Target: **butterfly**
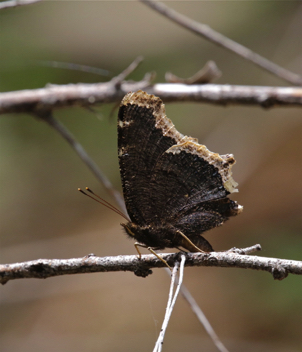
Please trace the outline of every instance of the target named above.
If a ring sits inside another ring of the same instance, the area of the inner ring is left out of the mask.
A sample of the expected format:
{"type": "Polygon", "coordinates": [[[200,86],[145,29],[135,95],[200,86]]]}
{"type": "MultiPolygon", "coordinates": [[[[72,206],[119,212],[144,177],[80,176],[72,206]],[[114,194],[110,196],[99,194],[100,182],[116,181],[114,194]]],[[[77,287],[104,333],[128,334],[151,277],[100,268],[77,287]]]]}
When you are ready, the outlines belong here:
{"type": "Polygon", "coordinates": [[[236,162],[232,154],[222,155],[209,151],[204,145],[198,144],[198,140],[184,135],[177,131],[171,120],[165,115],[165,107],[161,99],[142,91],[126,94],[121,103],[118,115],[118,155],[124,198],[130,221],[122,225],[128,235],[136,240],[135,246],[139,253],[138,246],[147,247],[152,251],[167,248],[177,248],[181,247],[191,252],[209,252],[213,251],[211,244],[201,235],[206,231],[221,225],[230,217],[241,213],[243,208],[234,201],[228,198],[229,193],[236,192],[237,183],[233,180],[231,169],[236,162]]]}

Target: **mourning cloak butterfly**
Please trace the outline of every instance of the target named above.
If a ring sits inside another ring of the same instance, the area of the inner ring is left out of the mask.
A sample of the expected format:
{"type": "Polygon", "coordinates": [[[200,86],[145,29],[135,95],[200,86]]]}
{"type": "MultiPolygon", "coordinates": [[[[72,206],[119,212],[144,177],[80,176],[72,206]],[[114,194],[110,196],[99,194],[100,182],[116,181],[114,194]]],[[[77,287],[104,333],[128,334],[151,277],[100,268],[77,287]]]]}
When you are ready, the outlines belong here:
{"type": "Polygon", "coordinates": [[[210,243],[201,236],[203,232],[223,224],[230,216],[234,216],[240,213],[243,207],[227,197],[230,193],[235,192],[237,184],[233,179],[231,169],[235,161],[232,154],[220,155],[209,151],[204,145],[200,145],[196,139],[183,135],[177,131],[172,122],[165,114],[165,107],[161,99],[142,91],[126,94],[121,103],[118,116],[118,144],[119,164],[126,207],[131,221],[122,225],[128,235],[136,240],[136,244],[153,249],[176,248],[181,247],[193,252],[202,251],[209,252],[214,251],[210,243]]]}

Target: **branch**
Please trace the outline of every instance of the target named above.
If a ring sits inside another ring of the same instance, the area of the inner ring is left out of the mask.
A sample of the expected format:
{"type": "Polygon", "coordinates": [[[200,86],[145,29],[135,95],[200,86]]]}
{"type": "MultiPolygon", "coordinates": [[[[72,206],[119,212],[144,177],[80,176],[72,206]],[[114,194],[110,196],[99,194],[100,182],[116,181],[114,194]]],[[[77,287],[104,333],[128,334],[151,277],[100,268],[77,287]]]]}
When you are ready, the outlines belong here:
{"type": "MultiPolygon", "coordinates": [[[[243,58],[252,62],[256,65],[294,85],[302,85],[302,78],[301,76],[283,68],[240,44],[226,37],[212,29],[208,26],[193,20],[185,16],[157,1],[151,0],[140,0],[141,2],[178,24],[205,38],[218,45],[223,47],[228,50],[235,53],[243,58]]],[[[8,0],[0,3],[0,10],[3,9],[32,4],[43,0],[8,0]]]]}
{"type": "MultiPolygon", "coordinates": [[[[45,109],[41,105],[35,110],[31,112],[46,122],[58,132],[70,145],[86,165],[103,185],[108,192],[116,201],[123,213],[127,215],[127,212],[123,198],[120,193],[113,186],[109,180],[96,164],[91,158],[79,142],[75,138],[69,130],[61,123],[55,119],[50,109],[45,109]]],[[[137,57],[123,72],[116,77],[115,77],[109,82],[114,85],[117,90],[119,90],[121,82],[131,73],[134,71],[143,59],[142,57],[137,57]]]]}
{"type": "MultiPolygon", "coordinates": [[[[141,259],[135,256],[98,257],[92,254],[83,258],[63,259],[41,259],[20,263],[0,265],[0,283],[3,284],[10,280],[25,278],[36,278],[43,279],[56,276],[85,273],[102,272],[127,271],[133,272],[138,276],[145,277],[152,273],[151,268],[158,268],[165,267],[164,263],[153,255],[143,255],[141,259]]],[[[266,271],[272,274],[274,279],[283,280],[289,273],[298,275],[302,275],[302,262],[298,261],[282,259],[245,255],[229,251],[225,252],[199,253],[186,253],[186,266],[197,266],[226,267],[239,268],[266,271]]],[[[161,257],[172,267],[179,258],[179,253],[171,254],[161,253],[161,257]]]]}
{"type": "Polygon", "coordinates": [[[209,321],[187,288],[183,285],[181,287],[181,292],[183,296],[190,306],[191,310],[195,313],[199,321],[203,326],[217,348],[220,352],[228,352],[227,348],[225,347],[214,330],[209,321]]]}
{"type": "Polygon", "coordinates": [[[180,83],[189,85],[196,84],[207,84],[213,81],[221,76],[221,72],[214,61],[208,61],[201,70],[200,70],[191,77],[183,79],[178,77],[172,73],[168,72],[165,74],[165,78],[166,82],[171,83],[180,83]]]}
{"type": "Polygon", "coordinates": [[[0,3],[0,10],[10,8],[19,6],[28,5],[38,2],[43,1],[41,0],[12,0],[8,1],[5,1],[0,3]]]}
{"type": "Polygon", "coordinates": [[[209,103],[226,106],[230,104],[239,105],[257,105],[266,108],[280,106],[302,106],[302,88],[296,87],[276,87],[254,86],[220,85],[215,84],[197,85],[172,84],[166,83],[150,85],[147,80],[136,82],[123,82],[119,89],[111,82],[92,84],[86,84],[50,85],[45,88],[0,93],[0,114],[15,113],[34,113],[41,109],[49,110],[72,106],[80,106],[84,107],[102,103],[106,103],[119,102],[127,92],[142,89],[149,93],[160,97],[166,102],[180,102],[180,101],[209,103]]]}
{"type": "Polygon", "coordinates": [[[109,194],[109,195],[113,197],[120,208],[125,215],[127,212],[123,198],[120,193],[115,189],[110,181],[93,160],[82,146],[75,138],[69,130],[61,123],[53,117],[51,111],[39,111],[38,116],[46,122],[58,132],[68,143],[90,170],[102,184],[109,194]]]}
{"type": "Polygon", "coordinates": [[[35,61],[38,65],[42,66],[47,67],[57,68],[69,70],[78,71],[89,73],[102,76],[109,76],[110,72],[110,71],[101,68],[85,65],[67,62],[55,61],[41,60],[37,60],[35,61]]]}
{"type": "MultiPolygon", "coordinates": [[[[202,310],[199,306],[189,291],[184,284],[182,284],[180,290],[183,297],[187,302],[199,321],[202,325],[216,347],[220,352],[229,352],[223,344],[214,330],[209,321],[202,310]]],[[[241,250],[246,254],[250,252],[254,252],[262,248],[258,245],[250,247],[241,250]]],[[[171,277],[171,271],[166,267],[166,273],[171,277]]],[[[235,248],[233,250],[240,250],[235,248]]],[[[178,281],[176,277],[176,282],[178,281]]]]}
{"type": "Polygon", "coordinates": [[[136,69],[143,60],[143,56],[139,56],[122,72],[117,76],[112,79],[111,82],[112,83],[117,87],[119,88],[121,84],[126,78],[129,75],[136,69]]]}
{"type": "Polygon", "coordinates": [[[184,270],[185,262],[186,259],[184,255],[181,255],[181,261],[179,278],[175,292],[174,291],[174,287],[179,264],[180,263],[176,262],[172,272],[171,282],[170,287],[167,306],[165,315],[162,326],[160,331],[159,336],[156,342],[153,352],[161,352],[165,334],[167,329],[168,324],[172,313],[178,296],[183,279],[183,274],[184,270]]]}
{"type": "MultiPolygon", "coordinates": [[[[176,300],[180,291],[183,296],[190,306],[192,310],[197,316],[200,322],[204,327],[206,331],[212,340],[214,344],[220,352],[228,352],[227,348],[224,346],[210,324],[208,320],[188,290],[183,284],[184,268],[186,259],[185,255],[179,253],[180,257],[181,263],[176,262],[172,272],[172,277],[170,270],[166,268],[166,271],[171,278],[171,282],[170,287],[169,296],[164,319],[160,332],[158,339],[152,352],[161,352],[164,339],[165,333],[173,310],[175,305],[176,300]],[[179,266],[179,280],[176,275],[179,266]],[[174,288],[174,284],[177,286],[173,295],[174,288]]],[[[260,247],[257,246],[253,246],[253,251],[260,247]]]]}
{"type": "Polygon", "coordinates": [[[160,2],[152,0],[140,0],[141,2],[178,24],[184,27],[218,45],[234,53],[243,58],[252,62],[256,65],[294,85],[302,86],[302,78],[301,76],[283,68],[240,44],[215,31],[206,25],[195,21],[179,13],[160,2]]]}

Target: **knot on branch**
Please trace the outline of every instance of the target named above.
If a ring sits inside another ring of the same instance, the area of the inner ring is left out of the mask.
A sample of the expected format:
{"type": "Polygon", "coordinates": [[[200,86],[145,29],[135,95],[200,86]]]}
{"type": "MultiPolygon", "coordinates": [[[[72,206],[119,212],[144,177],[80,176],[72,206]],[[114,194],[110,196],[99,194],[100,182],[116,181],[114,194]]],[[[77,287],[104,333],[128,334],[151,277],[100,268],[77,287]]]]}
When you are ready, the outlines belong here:
{"type": "Polygon", "coordinates": [[[210,265],[214,265],[214,266],[218,265],[218,261],[217,257],[206,254],[204,257],[204,261],[209,263],[210,265]]]}
{"type": "Polygon", "coordinates": [[[273,266],[271,272],[273,276],[274,280],[281,280],[285,279],[288,275],[288,271],[282,266],[279,264],[277,264],[273,266]]]}
{"type": "Polygon", "coordinates": [[[144,278],[152,274],[153,272],[152,270],[146,267],[141,266],[137,268],[134,272],[135,275],[139,277],[143,277],[144,278]]]}

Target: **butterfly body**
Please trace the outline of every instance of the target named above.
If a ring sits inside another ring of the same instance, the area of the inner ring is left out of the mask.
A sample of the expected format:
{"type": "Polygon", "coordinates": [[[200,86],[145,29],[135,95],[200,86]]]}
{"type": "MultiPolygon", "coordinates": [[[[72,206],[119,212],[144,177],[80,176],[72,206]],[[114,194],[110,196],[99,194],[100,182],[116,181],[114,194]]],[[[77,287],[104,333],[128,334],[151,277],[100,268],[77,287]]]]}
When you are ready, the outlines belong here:
{"type": "Polygon", "coordinates": [[[221,225],[231,216],[237,215],[242,211],[242,207],[226,196],[235,191],[236,183],[231,176],[231,167],[236,162],[231,154],[221,156],[208,150],[205,146],[198,144],[196,139],[183,135],[177,131],[170,119],[166,118],[164,105],[160,99],[139,90],[138,92],[127,94],[122,101],[119,112],[118,123],[118,138],[119,160],[124,196],[128,213],[131,221],[122,225],[128,235],[140,243],[154,249],[182,247],[190,251],[202,250],[208,252],[213,250],[211,244],[200,235],[205,231],[221,225]],[[190,244],[182,234],[189,238],[194,245],[190,244]]]}

